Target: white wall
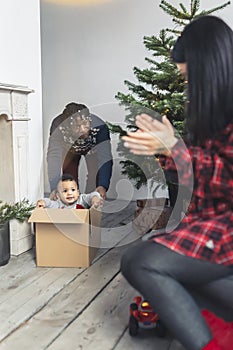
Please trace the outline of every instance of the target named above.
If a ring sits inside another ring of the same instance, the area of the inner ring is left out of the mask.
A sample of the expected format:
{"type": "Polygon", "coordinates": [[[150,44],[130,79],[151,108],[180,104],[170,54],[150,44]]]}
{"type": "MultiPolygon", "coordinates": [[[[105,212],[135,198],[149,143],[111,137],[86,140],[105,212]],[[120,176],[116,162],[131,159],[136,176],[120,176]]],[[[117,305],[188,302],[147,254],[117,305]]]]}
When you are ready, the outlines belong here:
{"type": "MultiPolygon", "coordinates": [[[[173,26],[170,17],[159,8],[160,0],[113,0],[97,5],[88,6],[74,5],[70,6],[55,4],[47,0],[41,0],[42,59],[43,93],[44,142],[45,151],[51,119],[62,111],[65,104],[72,101],[81,102],[87,104],[93,112],[97,113],[104,119],[112,122],[123,121],[124,117],[122,110],[117,109],[116,102],[114,97],[118,91],[127,92],[124,82],[125,79],[135,81],[132,69],[136,66],[142,68],[147,66],[143,58],[149,55],[143,44],[143,35],[157,35],[162,28],[173,26]]],[[[115,188],[122,177],[116,166],[109,194],[115,196],[115,188]]],[[[227,9],[218,13],[231,24],[233,17],[233,5],[229,5],[227,9]]],[[[219,5],[220,0],[201,0],[206,9],[219,5]]],[[[128,196],[127,188],[132,189],[127,180],[125,186],[126,191],[121,190],[119,196],[128,196]]],[[[179,4],[181,0],[169,0],[174,5],[179,4]]],[[[113,147],[115,148],[116,140],[113,136],[113,147]]],[[[190,3],[186,0],[182,3],[190,3]]]]}
{"type": "Polygon", "coordinates": [[[41,76],[40,28],[40,15],[39,0],[9,0],[5,1],[1,1],[0,6],[1,19],[0,24],[0,43],[1,47],[0,64],[0,82],[2,83],[27,86],[36,92],[30,94],[28,98],[29,102],[29,107],[28,114],[31,119],[29,123],[29,146],[30,168],[30,200],[34,201],[41,195],[43,187],[43,178],[41,175],[41,163],[43,145],[42,138],[41,76]]]}

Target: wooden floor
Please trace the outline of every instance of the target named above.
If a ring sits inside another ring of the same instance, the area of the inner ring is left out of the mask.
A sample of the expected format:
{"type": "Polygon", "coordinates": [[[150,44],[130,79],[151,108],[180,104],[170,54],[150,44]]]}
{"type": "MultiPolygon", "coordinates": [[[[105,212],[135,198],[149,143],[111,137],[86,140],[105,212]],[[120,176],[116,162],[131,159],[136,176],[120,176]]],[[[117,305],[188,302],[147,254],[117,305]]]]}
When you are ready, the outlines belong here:
{"type": "Polygon", "coordinates": [[[17,257],[12,257],[7,265],[0,268],[1,277],[0,292],[0,350],[37,350],[41,349],[56,350],[137,350],[141,349],[154,350],[183,350],[180,344],[172,339],[170,335],[162,339],[157,337],[152,330],[141,330],[138,336],[134,338],[129,337],[127,326],[129,315],[129,305],[136,293],[127,283],[121,275],[119,268],[120,259],[123,252],[139,238],[131,229],[131,222],[136,204],[119,201],[106,202],[105,212],[102,225],[102,246],[90,268],[42,268],[36,267],[35,262],[34,249],[17,257]]]}

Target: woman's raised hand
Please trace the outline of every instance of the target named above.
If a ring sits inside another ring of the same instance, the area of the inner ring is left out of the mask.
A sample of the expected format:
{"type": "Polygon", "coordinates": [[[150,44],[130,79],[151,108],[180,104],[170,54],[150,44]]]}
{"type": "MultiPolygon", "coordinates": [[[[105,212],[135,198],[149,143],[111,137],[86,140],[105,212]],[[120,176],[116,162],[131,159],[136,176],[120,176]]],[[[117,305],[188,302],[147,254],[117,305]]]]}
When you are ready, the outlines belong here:
{"type": "Polygon", "coordinates": [[[171,148],[177,143],[177,139],[174,135],[174,131],[172,125],[169,121],[166,116],[162,116],[162,122],[151,118],[148,114],[141,114],[136,117],[136,124],[139,129],[137,132],[128,132],[127,135],[121,138],[125,141],[124,144],[125,147],[129,148],[131,153],[141,155],[146,155],[163,154],[169,156],[171,148]]]}

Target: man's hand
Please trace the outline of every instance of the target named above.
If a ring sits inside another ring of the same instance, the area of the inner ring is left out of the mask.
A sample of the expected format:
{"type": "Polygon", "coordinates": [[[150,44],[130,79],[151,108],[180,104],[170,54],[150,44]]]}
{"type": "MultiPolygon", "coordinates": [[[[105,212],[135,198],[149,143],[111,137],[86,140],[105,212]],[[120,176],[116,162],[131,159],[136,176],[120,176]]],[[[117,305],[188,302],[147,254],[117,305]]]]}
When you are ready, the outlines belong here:
{"type": "Polygon", "coordinates": [[[54,201],[58,200],[57,194],[57,190],[54,190],[50,193],[49,198],[50,200],[54,200],[54,201]]]}
{"type": "Polygon", "coordinates": [[[97,196],[93,196],[92,201],[92,207],[97,208],[101,206],[102,206],[103,202],[102,198],[100,198],[97,196]]]}
{"type": "Polygon", "coordinates": [[[98,186],[96,189],[97,192],[99,192],[103,200],[107,199],[106,198],[106,189],[102,186],[98,186]]]}

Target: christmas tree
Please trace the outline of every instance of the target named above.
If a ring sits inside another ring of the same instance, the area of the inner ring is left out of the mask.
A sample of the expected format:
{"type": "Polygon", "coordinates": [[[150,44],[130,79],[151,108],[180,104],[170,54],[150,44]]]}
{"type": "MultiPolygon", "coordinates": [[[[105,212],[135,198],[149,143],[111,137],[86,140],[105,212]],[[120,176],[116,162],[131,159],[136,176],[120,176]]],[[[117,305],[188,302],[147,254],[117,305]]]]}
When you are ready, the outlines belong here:
{"type": "MultiPolygon", "coordinates": [[[[184,4],[180,3],[178,8],[172,6],[169,2],[162,0],[159,5],[162,10],[167,14],[171,16],[175,25],[175,29],[167,28],[161,30],[158,36],[145,36],[143,40],[145,46],[151,53],[151,58],[145,58],[149,68],[141,69],[134,66],[133,70],[138,83],[133,83],[127,80],[124,82],[129,90],[129,94],[118,92],[116,97],[127,112],[125,119],[126,129],[131,131],[136,130],[135,121],[135,116],[142,112],[147,113],[155,118],[158,115],[166,115],[174,126],[178,133],[183,133],[183,128],[185,97],[185,82],[179,73],[175,65],[170,58],[171,50],[178,36],[182,31],[185,25],[197,17],[211,14],[226,7],[230,3],[229,1],[217,7],[207,10],[200,11],[200,0],[191,0],[188,10],[184,4]]],[[[137,189],[144,185],[150,177],[157,182],[167,182],[164,178],[163,173],[155,157],[142,157],[131,154],[124,148],[122,142],[119,141],[118,149],[119,157],[125,159],[120,161],[122,168],[121,172],[134,182],[137,189]]],[[[122,136],[125,132],[120,126],[108,123],[111,133],[116,133],[122,136]]]]}

